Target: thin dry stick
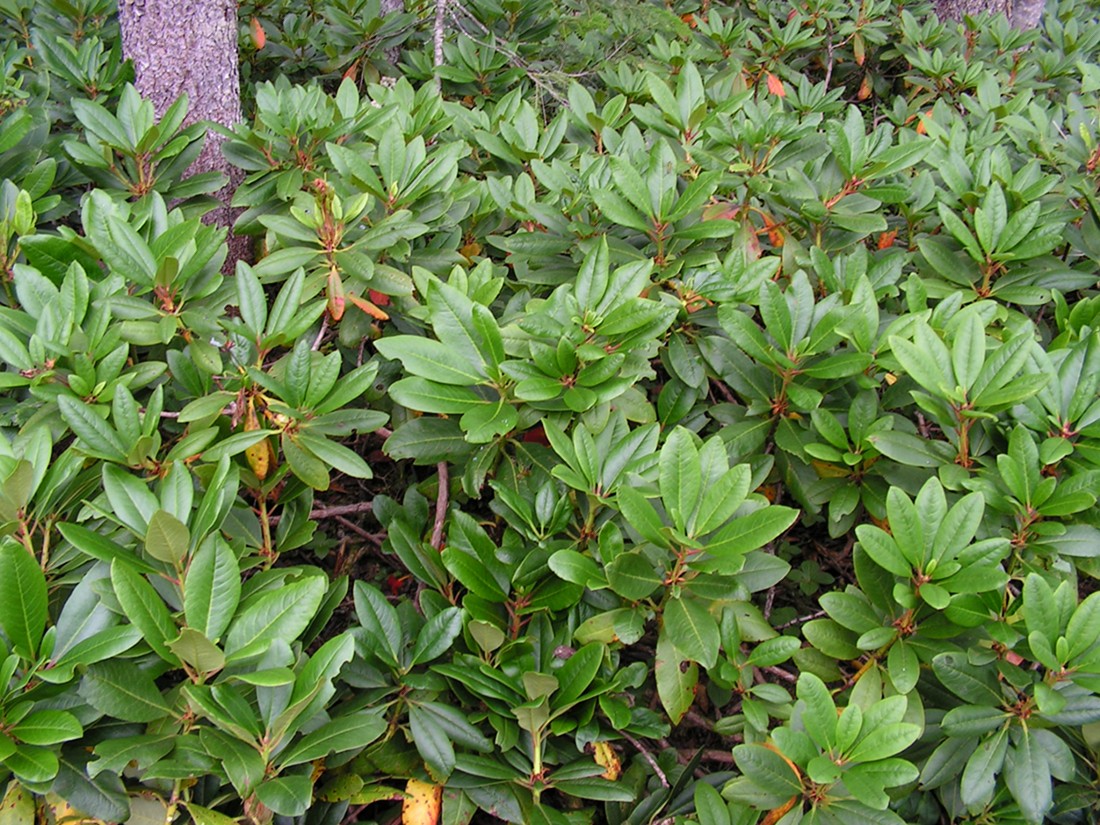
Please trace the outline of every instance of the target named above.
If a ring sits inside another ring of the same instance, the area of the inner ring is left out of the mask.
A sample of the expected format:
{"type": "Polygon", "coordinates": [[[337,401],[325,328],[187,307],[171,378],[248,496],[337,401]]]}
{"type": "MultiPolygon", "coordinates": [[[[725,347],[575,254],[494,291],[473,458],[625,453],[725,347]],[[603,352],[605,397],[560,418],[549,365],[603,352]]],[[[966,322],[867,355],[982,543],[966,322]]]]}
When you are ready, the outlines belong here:
{"type": "Polygon", "coordinates": [[[479,20],[460,4],[455,4],[452,9],[451,14],[452,21],[462,34],[479,46],[492,48],[501,53],[516,67],[522,70],[540,91],[555,99],[560,105],[568,107],[568,101],[542,78],[543,73],[533,70],[527,62],[517,54],[495,39],[489,29],[479,20]],[[491,38],[493,42],[479,40],[463,23],[459,18],[459,14],[464,15],[467,20],[475,26],[486,36],[491,38]]]}
{"type": "Polygon", "coordinates": [[[321,325],[315,340],[311,348],[314,351],[318,351],[328,330],[328,317],[327,313],[323,316],[321,325]]]}
{"type": "Polygon", "coordinates": [[[620,731],[624,738],[628,740],[651,766],[657,776],[663,787],[670,787],[667,777],[655,759],[640,741],[625,731],[620,731]]]}
{"type": "Polygon", "coordinates": [[[782,624],[776,625],[774,629],[779,630],[785,629],[789,627],[807,622],[815,619],[824,617],[827,611],[819,610],[813,613],[798,617],[782,624]]]}
{"type": "Polygon", "coordinates": [[[431,541],[431,546],[438,551],[442,550],[444,523],[446,519],[449,497],[449,469],[446,461],[441,461],[438,465],[439,483],[433,529],[431,541]]]}
{"type": "Polygon", "coordinates": [[[378,536],[367,531],[358,525],[352,522],[344,516],[336,515],[333,519],[360,537],[376,545],[380,545],[381,542],[378,536]]]}
{"type": "Polygon", "coordinates": [[[797,682],[797,677],[785,670],[776,666],[766,666],[766,667],[759,668],[765,672],[768,673],[790,683],[794,683],[797,682]]]}
{"type": "MultiPolygon", "coordinates": [[[[310,511],[310,519],[317,520],[367,512],[372,510],[372,502],[358,502],[358,503],[317,508],[310,511]]],[[[278,523],[282,516],[282,514],[269,515],[269,522],[274,525],[278,523]]]]}

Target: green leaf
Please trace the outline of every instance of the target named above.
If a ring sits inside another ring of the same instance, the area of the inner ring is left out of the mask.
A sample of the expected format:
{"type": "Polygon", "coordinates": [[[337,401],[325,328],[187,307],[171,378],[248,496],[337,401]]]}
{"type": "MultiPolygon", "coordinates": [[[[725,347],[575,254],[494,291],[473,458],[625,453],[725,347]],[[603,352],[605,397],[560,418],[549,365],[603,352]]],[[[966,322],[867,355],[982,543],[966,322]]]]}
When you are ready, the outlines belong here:
{"type": "Polygon", "coordinates": [[[870,558],[880,567],[897,576],[908,577],[912,574],[912,564],[904,557],[892,536],[874,525],[862,524],[856,526],[855,531],[861,546],[870,558]]]}
{"type": "Polygon", "coordinates": [[[698,680],[698,666],[681,655],[666,630],[659,633],[656,651],[654,669],[658,693],[661,703],[673,724],[678,724],[691,706],[694,700],[694,693],[698,680]]]}
{"type": "Polygon", "coordinates": [[[386,441],[384,448],[387,454],[395,460],[413,459],[415,464],[424,465],[436,464],[440,461],[460,461],[473,450],[473,446],[467,442],[457,420],[428,417],[422,417],[410,420],[398,426],[386,441]]]}
{"type": "Polygon", "coordinates": [[[474,595],[492,602],[502,603],[507,599],[507,594],[495,577],[482,561],[469,553],[452,547],[445,547],[441,555],[442,561],[448,572],[474,595]]]}
{"type": "Polygon", "coordinates": [[[1032,632],[1038,631],[1052,640],[1058,637],[1062,630],[1058,618],[1060,614],[1052,590],[1045,580],[1038,573],[1030,573],[1024,581],[1023,592],[1023,616],[1028,630],[1032,632]]]}
{"type": "Polygon", "coordinates": [[[162,718],[170,713],[170,709],[149,675],[130,662],[116,659],[93,664],[88,667],[79,689],[80,695],[98,711],[121,720],[133,722],[149,722],[162,718]]]}
{"type": "Polygon", "coordinates": [[[354,585],[354,601],[357,618],[372,643],[370,649],[377,654],[383,653],[382,659],[395,667],[399,662],[400,653],[404,645],[404,638],[395,608],[389,603],[378,589],[362,581],[356,581],[354,585]]]}
{"type": "Polygon", "coordinates": [[[464,620],[463,610],[456,607],[450,607],[439,612],[426,623],[417,636],[411,655],[410,666],[430,661],[439,657],[448,650],[462,632],[464,620]]]}
{"type": "Polygon", "coordinates": [[[837,733],[837,708],[829,691],[820,678],[809,672],[803,672],[799,677],[797,687],[797,697],[805,705],[801,715],[802,723],[809,735],[820,748],[828,750],[835,745],[837,733]]]}
{"type": "Polygon", "coordinates": [[[801,782],[788,762],[778,753],[760,744],[746,744],[736,746],[733,750],[733,757],[742,774],[767,793],[773,795],[783,802],[793,797],[799,797],[802,793],[801,782]]]}
{"type": "Polygon", "coordinates": [[[53,750],[40,747],[20,744],[15,746],[14,751],[5,756],[5,768],[11,771],[17,779],[28,784],[34,784],[48,782],[56,777],[58,770],[58,758],[53,750]]]}
{"type": "Polygon", "coordinates": [[[716,664],[720,642],[717,622],[702,604],[691,599],[673,598],[666,603],[663,614],[663,634],[672,640],[678,650],[693,662],[697,662],[709,669],[716,664]]]}
{"type": "MultiPolygon", "coordinates": [[[[468,387],[444,384],[415,376],[400,379],[389,387],[389,394],[397,403],[409,409],[422,412],[444,414],[461,414],[477,407],[487,405],[488,401],[468,387]]],[[[559,382],[547,379],[556,388],[552,397],[557,397],[563,387],[559,382]]]]}
{"type": "Polygon", "coordinates": [[[325,463],[312,453],[301,446],[297,436],[285,431],[280,438],[280,444],[288,465],[296,477],[306,484],[314,489],[322,491],[327,490],[330,484],[330,478],[328,468],[325,463]]]}
{"type": "Polygon", "coordinates": [[[878,726],[865,735],[847,755],[851,762],[870,762],[880,760],[895,755],[911,745],[921,734],[921,726],[905,722],[878,726]]]}
{"type": "Polygon", "coordinates": [[[320,606],[326,591],[326,578],[322,575],[309,575],[302,579],[259,597],[235,617],[229,627],[225,643],[225,650],[228,656],[261,643],[264,650],[270,642],[279,639],[288,643],[293,642],[308,625],[320,606]]]}
{"type": "Polygon", "coordinates": [[[699,453],[692,434],[685,428],[677,427],[668,437],[660,455],[660,467],[659,481],[662,499],[677,530],[682,533],[686,532],[688,521],[699,505],[702,494],[703,484],[699,453]]]}
{"type": "Polygon", "coordinates": [[[933,468],[953,463],[954,451],[946,443],[920,438],[912,434],[900,431],[888,430],[869,436],[867,440],[883,455],[906,466],[933,468]]]}
{"type": "Polygon", "coordinates": [[[1008,728],[1003,728],[996,733],[982,740],[967,762],[961,776],[960,791],[961,800],[968,806],[983,807],[992,798],[996,784],[996,777],[1004,764],[1008,743],[1008,728]]]}
{"type": "Polygon", "coordinates": [[[950,356],[946,347],[938,336],[924,325],[919,325],[917,329],[917,343],[893,336],[888,339],[892,351],[906,373],[921,387],[936,397],[942,397],[954,388],[955,383],[950,364],[950,356]]]}
{"type": "Polygon", "coordinates": [[[661,547],[669,547],[669,541],[664,532],[664,526],[654,507],[638,492],[632,487],[623,486],[618,489],[617,499],[620,510],[629,525],[635,529],[644,539],[661,547]]]}
{"type": "Polygon", "coordinates": [[[118,558],[141,573],[158,573],[157,569],[129,549],[124,548],[116,543],[80,525],[59,522],[58,528],[63,537],[78,550],[90,557],[110,564],[118,558]]]}
{"type": "Polygon", "coordinates": [[[219,639],[236,613],[241,593],[241,582],[239,565],[235,554],[227,542],[219,536],[211,535],[204,540],[192,557],[185,573],[183,591],[183,605],[186,624],[212,641],[219,639]]]}
{"type": "Polygon", "coordinates": [[[278,757],[278,763],[283,768],[324,758],[332,754],[361,749],[374,741],[386,731],[387,722],[384,716],[377,712],[360,712],[337,717],[322,725],[295,743],[278,757]]]}
{"type": "Polygon", "coordinates": [[[599,777],[576,779],[555,780],[551,776],[551,782],[556,789],[571,796],[585,799],[609,802],[632,802],[635,798],[634,794],[621,785],[599,777]]]}
{"type": "Polygon", "coordinates": [[[616,594],[632,601],[637,601],[648,597],[661,585],[663,578],[654,568],[652,562],[640,552],[625,552],[618,555],[605,569],[609,587],[616,594]]]}
{"type": "Polygon", "coordinates": [[[310,775],[292,775],[290,776],[279,776],[260,782],[255,789],[256,797],[269,809],[279,815],[290,817],[300,816],[308,810],[312,797],[313,784],[310,775]]]}
{"type": "Polygon", "coordinates": [[[18,740],[31,745],[52,745],[80,738],[83,734],[83,729],[76,717],[66,711],[54,710],[33,711],[10,728],[10,733],[18,740]]]}
{"type": "Polygon", "coordinates": [[[57,773],[51,790],[64,799],[75,809],[89,816],[108,822],[126,822],[130,816],[130,804],[126,789],[119,776],[101,772],[93,778],[89,777],[87,766],[87,754],[74,746],[62,751],[57,763],[57,773]]]}
{"type": "Polygon", "coordinates": [[[34,660],[45,629],[48,597],[46,580],[35,558],[22,546],[6,538],[0,545],[0,626],[11,643],[15,652],[28,660],[34,660]]]}
{"type": "Polygon", "coordinates": [[[971,387],[979,374],[985,361],[985,325],[976,311],[963,314],[951,346],[951,360],[956,381],[959,386],[966,390],[971,387]]]}
{"type": "Polygon", "coordinates": [[[238,306],[242,319],[252,332],[258,335],[264,332],[268,321],[268,314],[267,301],[262,285],[251,267],[245,261],[238,261],[235,276],[238,298],[238,306]]]}
{"type": "Polygon", "coordinates": [[[920,674],[920,667],[919,660],[912,646],[898,639],[890,648],[887,660],[887,667],[891,682],[898,693],[903,694],[910,692],[915,688],[920,674]]]}
{"type": "Polygon", "coordinates": [[[58,407],[66,423],[80,440],[91,455],[111,461],[125,463],[128,451],[117,432],[89,406],[66,395],[60,395],[57,399],[58,407]]]}
{"type": "Polygon", "coordinates": [[[596,676],[607,652],[605,645],[593,642],[584,646],[571,655],[556,675],[561,687],[551,700],[551,704],[556,711],[561,711],[570,707],[589,687],[596,676]]]}
{"type": "Polygon", "coordinates": [[[313,434],[306,428],[301,428],[297,440],[301,447],[307,450],[332,468],[354,478],[369,479],[373,477],[372,470],[365,460],[351,449],[325,437],[313,434]]]}
{"type": "Polygon", "coordinates": [[[166,510],[157,509],[149,520],[145,540],[146,553],[156,559],[178,567],[186,557],[190,546],[190,533],[186,525],[166,510]]]}
{"type": "Polygon", "coordinates": [[[140,629],[145,640],[157,655],[170,664],[178,666],[180,661],[169,649],[167,641],[178,636],[178,630],[162,598],[142,575],[116,559],[111,566],[111,583],[116,596],[126,616],[134,626],[140,629]]]}
{"type": "Polygon", "coordinates": [[[554,552],[548,560],[548,566],[561,579],[593,589],[607,586],[605,578],[598,565],[590,558],[570,548],[564,548],[554,552]]]}
{"type": "Polygon", "coordinates": [[[970,703],[1000,706],[1003,700],[995,674],[991,669],[978,667],[969,664],[963,655],[956,653],[942,653],[933,658],[933,670],[942,684],[961,698],[970,703]]]}
{"type": "Polygon", "coordinates": [[[477,751],[488,752],[493,744],[468,721],[465,715],[458,710],[435,702],[418,702],[409,706],[409,721],[414,743],[434,779],[441,782],[446,780],[455,767],[454,743],[458,742],[477,751]]]}
{"type": "Polygon", "coordinates": [[[382,338],[374,344],[382,355],[391,360],[399,360],[409,373],[446,385],[467,386],[480,384],[487,379],[482,369],[439,341],[412,335],[401,335],[382,338]]]}
{"type": "Polygon", "coordinates": [[[192,628],[184,628],[177,638],[168,643],[169,648],[183,661],[200,673],[207,674],[217,672],[223,668],[226,661],[224,653],[201,632],[192,628]]]}
{"type": "Polygon", "coordinates": [[[760,508],[746,515],[738,517],[712,535],[704,544],[705,549],[712,558],[694,566],[700,569],[735,572],[740,567],[742,558],[746,553],[764,546],[785,532],[801,514],[799,510],[784,506],[769,505],[760,508]]]}

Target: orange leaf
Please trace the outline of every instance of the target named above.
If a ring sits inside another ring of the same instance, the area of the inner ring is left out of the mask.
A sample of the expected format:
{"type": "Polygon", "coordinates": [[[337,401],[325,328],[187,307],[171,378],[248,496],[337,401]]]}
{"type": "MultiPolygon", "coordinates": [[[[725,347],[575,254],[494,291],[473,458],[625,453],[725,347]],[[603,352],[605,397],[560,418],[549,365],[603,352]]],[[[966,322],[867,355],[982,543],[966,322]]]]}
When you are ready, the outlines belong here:
{"type": "Polygon", "coordinates": [[[775,96],[782,98],[786,96],[786,92],[782,80],[775,75],[769,72],[766,81],[768,91],[775,96]]]}
{"type": "Polygon", "coordinates": [[[368,294],[369,300],[379,307],[389,306],[391,302],[390,296],[373,289],[368,289],[368,294]]]}
{"type": "Polygon", "coordinates": [[[857,99],[862,101],[867,99],[871,96],[873,88],[869,74],[864,76],[857,93],[857,99]]]}
{"type": "Polygon", "coordinates": [[[853,37],[853,47],[854,57],[857,65],[862,66],[864,65],[866,57],[864,40],[860,34],[856,33],[853,37]]]}
{"type": "Polygon", "coordinates": [[[402,808],[401,825],[435,825],[439,822],[443,787],[415,779],[408,779],[402,808]]]}
{"type": "Polygon", "coordinates": [[[481,245],[475,241],[471,241],[461,247],[458,251],[469,263],[473,263],[473,258],[477,256],[481,253],[482,249],[481,245]]]}
{"type": "Polygon", "coordinates": [[[761,212],[770,243],[775,247],[783,247],[785,239],[781,225],[773,220],[770,216],[761,212]]]}
{"type": "Polygon", "coordinates": [[[342,76],[343,79],[348,79],[355,81],[359,64],[359,59],[356,59],[345,71],[342,76]]]}
{"type": "Polygon", "coordinates": [[[783,805],[770,811],[766,817],[761,821],[760,825],[774,825],[788,813],[794,806],[798,797],[793,797],[783,805]]]}
{"type": "Polygon", "coordinates": [[[345,293],[342,281],[337,270],[334,269],[329,272],[327,279],[327,307],[330,315],[334,321],[339,322],[343,316],[346,306],[345,293]]]}
{"type": "Polygon", "coordinates": [[[382,310],[373,303],[356,295],[349,293],[346,299],[365,313],[378,320],[389,320],[388,314],[382,310]]]}
{"type": "Polygon", "coordinates": [[[262,25],[256,17],[252,17],[250,25],[252,38],[257,51],[263,49],[266,43],[266,35],[262,25]]]}
{"type": "Polygon", "coordinates": [[[897,229],[881,233],[877,242],[877,248],[880,250],[884,250],[890,248],[895,242],[897,234],[897,229]]]}

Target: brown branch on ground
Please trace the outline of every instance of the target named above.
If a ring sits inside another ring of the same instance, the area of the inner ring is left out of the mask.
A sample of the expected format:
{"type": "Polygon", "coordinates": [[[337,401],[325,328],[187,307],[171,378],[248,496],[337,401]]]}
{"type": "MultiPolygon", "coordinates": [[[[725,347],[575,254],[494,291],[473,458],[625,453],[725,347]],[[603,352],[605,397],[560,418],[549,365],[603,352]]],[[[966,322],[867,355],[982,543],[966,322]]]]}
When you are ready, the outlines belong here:
{"type": "Polygon", "coordinates": [[[439,483],[431,542],[431,546],[438,551],[442,550],[444,528],[449,502],[449,469],[446,461],[441,461],[438,465],[439,483]]]}
{"type": "Polygon", "coordinates": [[[775,626],[774,630],[780,630],[826,616],[826,611],[819,610],[812,613],[801,616],[784,623],[775,626]]]}
{"type": "Polygon", "coordinates": [[[333,518],[343,526],[365,540],[377,546],[381,546],[381,537],[377,534],[371,533],[341,515],[337,515],[333,518]]]}
{"type": "MultiPolygon", "coordinates": [[[[372,502],[359,502],[357,503],[316,508],[310,511],[310,519],[318,520],[372,511],[372,502]]],[[[278,523],[283,514],[270,515],[268,520],[273,525],[278,523]]]]}
{"type": "Polygon", "coordinates": [[[667,777],[655,759],[646,747],[636,738],[630,734],[624,731],[620,731],[624,738],[632,744],[635,748],[649,764],[661,783],[663,787],[670,787],[667,777]]]}
{"type": "Polygon", "coordinates": [[[791,683],[797,682],[797,677],[789,672],[776,666],[771,666],[769,667],[762,667],[761,670],[782,680],[791,683]]]}

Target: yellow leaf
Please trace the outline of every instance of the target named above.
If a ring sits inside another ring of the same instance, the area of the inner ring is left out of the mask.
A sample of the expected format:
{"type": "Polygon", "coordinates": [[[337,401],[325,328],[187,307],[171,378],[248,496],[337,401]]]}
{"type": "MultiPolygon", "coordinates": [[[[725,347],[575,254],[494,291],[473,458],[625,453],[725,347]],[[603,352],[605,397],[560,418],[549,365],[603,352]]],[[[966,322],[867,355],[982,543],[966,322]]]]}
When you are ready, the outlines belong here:
{"type": "MultiPolygon", "coordinates": [[[[272,463],[272,451],[269,442],[266,438],[245,449],[246,458],[250,467],[261,482],[265,479],[272,463]]],[[[244,431],[254,431],[260,428],[254,405],[253,399],[249,398],[244,425],[244,431]]]]}
{"type": "Polygon", "coordinates": [[[604,741],[594,743],[594,756],[596,763],[605,768],[603,778],[613,781],[617,780],[621,773],[621,763],[619,757],[608,742],[604,741]]]}
{"type": "Polygon", "coordinates": [[[442,791],[442,786],[432,784],[415,779],[409,779],[405,791],[405,798],[402,805],[402,825],[437,825],[441,811],[442,791]]]}

